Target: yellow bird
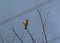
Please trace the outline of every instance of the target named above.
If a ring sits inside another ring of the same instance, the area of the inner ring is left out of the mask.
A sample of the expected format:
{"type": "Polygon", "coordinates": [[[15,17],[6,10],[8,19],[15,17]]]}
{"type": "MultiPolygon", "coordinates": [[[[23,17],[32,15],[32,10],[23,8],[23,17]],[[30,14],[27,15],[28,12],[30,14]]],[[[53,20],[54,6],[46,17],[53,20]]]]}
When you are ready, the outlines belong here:
{"type": "Polygon", "coordinates": [[[25,29],[27,29],[28,23],[28,19],[26,19],[23,23],[25,27],[25,29]]]}

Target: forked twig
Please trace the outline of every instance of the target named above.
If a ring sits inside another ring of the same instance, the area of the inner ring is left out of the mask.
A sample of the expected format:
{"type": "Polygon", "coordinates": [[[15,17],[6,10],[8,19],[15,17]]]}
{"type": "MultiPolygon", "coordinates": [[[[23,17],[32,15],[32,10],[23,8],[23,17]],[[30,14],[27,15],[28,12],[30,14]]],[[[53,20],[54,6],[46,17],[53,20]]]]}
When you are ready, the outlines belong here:
{"type": "Polygon", "coordinates": [[[41,16],[41,12],[42,8],[39,12],[39,8],[37,11],[38,11],[40,18],[42,25],[43,31],[45,38],[46,43],[48,43],[46,34],[44,25],[43,20],[41,16]]]}
{"type": "Polygon", "coordinates": [[[22,43],[24,43],[20,37],[19,36],[14,29],[11,28],[11,29],[17,37],[21,42],[22,43]]]}
{"type": "Polygon", "coordinates": [[[48,12],[44,22],[44,26],[46,26],[46,22],[49,15],[49,12],[48,12]]]}

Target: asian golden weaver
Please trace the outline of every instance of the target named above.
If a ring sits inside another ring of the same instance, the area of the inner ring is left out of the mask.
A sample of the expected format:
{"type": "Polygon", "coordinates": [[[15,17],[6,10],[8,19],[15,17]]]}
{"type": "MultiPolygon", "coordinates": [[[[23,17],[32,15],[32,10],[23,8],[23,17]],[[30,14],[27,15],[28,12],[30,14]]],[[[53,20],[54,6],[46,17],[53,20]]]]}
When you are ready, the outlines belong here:
{"type": "Polygon", "coordinates": [[[27,29],[28,23],[28,19],[26,19],[23,23],[25,27],[25,29],[27,29]]]}

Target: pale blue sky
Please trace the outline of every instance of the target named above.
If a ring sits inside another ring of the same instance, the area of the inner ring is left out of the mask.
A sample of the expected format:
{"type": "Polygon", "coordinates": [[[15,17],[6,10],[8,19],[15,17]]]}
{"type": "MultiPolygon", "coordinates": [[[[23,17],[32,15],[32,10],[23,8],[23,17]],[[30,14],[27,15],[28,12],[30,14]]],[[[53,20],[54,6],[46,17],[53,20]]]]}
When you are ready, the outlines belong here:
{"type": "MultiPolygon", "coordinates": [[[[21,38],[21,35],[24,31],[24,27],[23,22],[27,17],[29,20],[29,24],[28,28],[33,36],[33,32],[34,33],[34,37],[37,43],[38,38],[41,36],[42,28],[41,23],[38,12],[36,11],[38,10],[34,10],[34,11],[28,13],[22,16],[21,17],[11,21],[5,24],[0,26],[0,31],[2,34],[3,38],[5,38],[5,33],[8,32],[10,36],[10,40],[12,36],[13,38],[13,32],[12,31],[8,31],[9,28],[13,25],[14,25],[16,31],[19,35],[21,38]]],[[[0,0],[0,22],[1,22],[16,15],[32,7],[41,3],[45,1],[46,0],[0,0]]],[[[54,0],[53,2],[49,3],[49,4],[42,7],[43,9],[41,13],[44,18],[45,18],[47,13],[49,12],[49,14],[46,24],[47,25],[46,28],[47,26],[46,32],[47,30],[47,34],[48,40],[50,40],[56,37],[60,36],[60,14],[59,16],[60,12],[60,0],[54,0]]],[[[28,32],[25,32],[23,39],[24,42],[27,43],[27,42],[29,38],[26,38],[30,36],[26,33],[28,32]]],[[[16,38],[14,42],[15,43],[19,43],[20,41],[16,38]]],[[[58,40],[53,42],[51,43],[59,43],[60,41],[60,40],[58,40]]],[[[41,43],[41,41],[39,42],[41,43]]],[[[31,43],[31,40],[30,41],[31,43]]],[[[7,43],[7,42],[6,41],[6,43],[7,43]]]]}

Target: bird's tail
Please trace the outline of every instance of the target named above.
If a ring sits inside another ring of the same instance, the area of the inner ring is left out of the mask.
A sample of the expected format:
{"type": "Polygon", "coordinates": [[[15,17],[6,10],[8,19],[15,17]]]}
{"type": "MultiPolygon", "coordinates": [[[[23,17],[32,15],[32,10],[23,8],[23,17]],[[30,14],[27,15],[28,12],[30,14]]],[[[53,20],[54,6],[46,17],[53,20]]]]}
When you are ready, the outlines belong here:
{"type": "Polygon", "coordinates": [[[27,29],[27,27],[24,28],[27,29]]]}

